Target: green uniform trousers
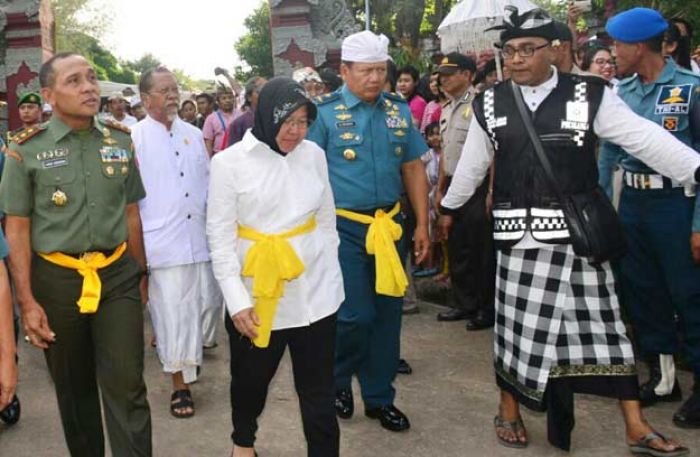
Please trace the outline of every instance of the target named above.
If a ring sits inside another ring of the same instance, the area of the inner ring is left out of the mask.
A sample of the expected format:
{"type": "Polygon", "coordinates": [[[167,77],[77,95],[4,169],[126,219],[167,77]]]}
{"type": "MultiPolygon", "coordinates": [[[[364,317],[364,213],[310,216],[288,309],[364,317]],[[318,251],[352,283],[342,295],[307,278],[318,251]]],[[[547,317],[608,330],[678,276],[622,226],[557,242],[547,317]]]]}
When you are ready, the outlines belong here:
{"type": "Polygon", "coordinates": [[[151,456],[151,420],[146,388],[143,378],[144,358],[143,313],[138,286],[140,277],[138,264],[127,253],[113,264],[98,271],[102,283],[101,298],[98,310],[95,314],[80,314],[77,302],[82,288],[82,278],[76,271],[55,265],[35,255],[32,267],[32,288],[34,296],[46,312],[49,325],[56,334],[56,341],[45,351],[46,361],[54,383],[66,441],[72,457],[100,457],[105,455],[104,438],[98,391],[101,391],[106,425],[113,455],[117,457],[151,456]]]}

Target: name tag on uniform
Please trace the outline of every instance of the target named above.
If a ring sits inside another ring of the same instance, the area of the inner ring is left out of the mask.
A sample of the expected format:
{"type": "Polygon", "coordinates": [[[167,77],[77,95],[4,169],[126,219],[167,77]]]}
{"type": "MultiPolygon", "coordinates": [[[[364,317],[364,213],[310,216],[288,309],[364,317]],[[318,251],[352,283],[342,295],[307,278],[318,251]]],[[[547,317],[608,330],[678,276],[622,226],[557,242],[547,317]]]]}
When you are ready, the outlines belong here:
{"type": "Polygon", "coordinates": [[[128,162],[129,159],[128,152],[124,149],[119,148],[111,146],[104,146],[100,149],[100,153],[102,162],[128,162]]]}
{"type": "Polygon", "coordinates": [[[56,158],[58,159],[47,160],[42,162],[42,168],[47,169],[56,168],[68,165],[68,160],[64,158],[56,158]]]}

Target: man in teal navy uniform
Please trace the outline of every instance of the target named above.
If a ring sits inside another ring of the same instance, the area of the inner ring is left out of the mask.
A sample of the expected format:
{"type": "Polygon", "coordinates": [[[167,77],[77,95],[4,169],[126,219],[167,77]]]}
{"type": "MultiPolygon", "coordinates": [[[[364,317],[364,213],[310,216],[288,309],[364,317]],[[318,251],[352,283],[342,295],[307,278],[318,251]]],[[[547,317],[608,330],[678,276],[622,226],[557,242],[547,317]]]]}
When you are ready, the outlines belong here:
{"type": "Polygon", "coordinates": [[[318,116],[307,136],[326,151],[330,179],[338,212],[337,226],[340,237],[339,255],[345,286],[346,298],[338,313],[336,356],[336,411],[340,418],[350,418],[354,411],[350,377],[358,375],[367,416],[379,419],[384,428],[394,431],[407,430],[410,425],[407,417],[393,405],[395,393],[392,383],[398,366],[402,302],[407,280],[402,264],[403,252],[401,217],[398,202],[405,187],[417,218],[415,234],[403,234],[413,239],[417,264],[425,259],[429,249],[428,226],[428,184],[421,156],[428,148],[418,131],[412,126],[410,110],[405,100],[398,95],[382,92],[387,73],[388,41],[386,37],[365,31],[350,36],[343,41],[341,73],[346,84],[337,91],[318,99],[318,116]]]}
{"type": "MultiPolygon", "coordinates": [[[[622,292],[629,309],[641,350],[650,365],[650,380],[640,387],[640,398],[644,406],[660,401],[680,401],[682,395],[675,376],[673,355],[679,351],[674,314],[679,314],[684,327],[686,360],[695,374],[693,394],[674,415],[674,422],[680,427],[700,427],[700,200],[695,195],[695,187],[685,187],[652,169],[614,145],[605,143],[599,159],[601,185],[609,191],[613,166],[619,162],[624,170],[623,185],[619,211],[629,245],[628,253],[621,261],[621,278],[622,292]]],[[[664,60],[661,50],[667,23],[658,11],[645,8],[635,8],[619,14],[608,21],[606,29],[615,40],[618,68],[622,74],[636,74],[620,82],[618,94],[636,113],[661,125],[684,143],[700,152],[700,78],[689,71],[677,66],[673,60],[664,60]]]]}

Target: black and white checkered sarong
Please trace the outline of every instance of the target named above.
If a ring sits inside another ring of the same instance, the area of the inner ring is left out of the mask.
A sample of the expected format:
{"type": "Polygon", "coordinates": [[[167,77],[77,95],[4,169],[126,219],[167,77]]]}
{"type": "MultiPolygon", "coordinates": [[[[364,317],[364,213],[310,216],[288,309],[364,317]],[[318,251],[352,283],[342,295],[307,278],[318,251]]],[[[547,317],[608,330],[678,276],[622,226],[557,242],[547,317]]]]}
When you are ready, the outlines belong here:
{"type": "Polygon", "coordinates": [[[547,248],[502,250],[498,252],[496,319],[494,344],[496,373],[500,381],[504,381],[531,404],[541,405],[549,377],[602,375],[621,376],[635,374],[633,349],[620,316],[618,300],[614,290],[614,279],[609,262],[595,267],[574,254],[570,245],[553,245],[547,248]]]}

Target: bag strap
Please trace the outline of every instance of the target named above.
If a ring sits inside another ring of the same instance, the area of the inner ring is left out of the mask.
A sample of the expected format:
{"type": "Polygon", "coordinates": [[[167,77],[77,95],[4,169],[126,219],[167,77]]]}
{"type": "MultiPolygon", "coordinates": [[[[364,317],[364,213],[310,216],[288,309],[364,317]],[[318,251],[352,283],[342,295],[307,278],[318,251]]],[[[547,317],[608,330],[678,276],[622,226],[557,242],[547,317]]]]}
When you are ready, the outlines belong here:
{"type": "Polygon", "coordinates": [[[539,137],[536,132],[532,121],[531,114],[525,105],[521,91],[518,85],[511,79],[511,86],[521,119],[526,129],[536,153],[538,159],[545,172],[545,175],[549,181],[559,200],[561,205],[565,206],[566,200],[557,180],[554,174],[539,137]]]}

